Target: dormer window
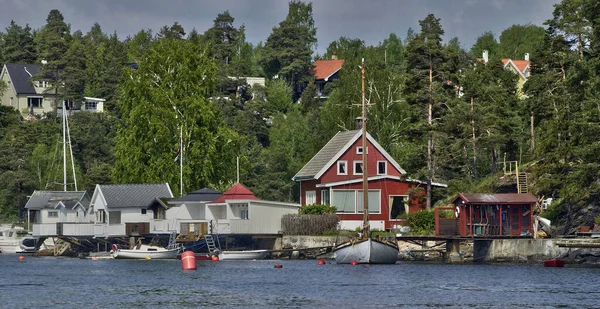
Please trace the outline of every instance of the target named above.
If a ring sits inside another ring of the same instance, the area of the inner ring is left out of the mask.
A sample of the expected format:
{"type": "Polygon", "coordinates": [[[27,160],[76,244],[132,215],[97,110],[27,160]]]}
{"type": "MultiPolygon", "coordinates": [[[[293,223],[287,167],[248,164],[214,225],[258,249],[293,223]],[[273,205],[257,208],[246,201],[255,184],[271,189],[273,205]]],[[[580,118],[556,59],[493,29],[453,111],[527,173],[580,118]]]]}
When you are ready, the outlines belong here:
{"type": "Polygon", "coordinates": [[[387,173],[387,161],[378,161],[377,164],[377,174],[380,175],[386,175],[387,173]]]}
{"type": "Polygon", "coordinates": [[[361,161],[354,161],[354,175],[363,175],[363,162],[361,161]]]}
{"type": "Polygon", "coordinates": [[[348,174],[347,167],[347,161],[338,161],[337,164],[337,174],[340,175],[346,175],[348,174]]]}

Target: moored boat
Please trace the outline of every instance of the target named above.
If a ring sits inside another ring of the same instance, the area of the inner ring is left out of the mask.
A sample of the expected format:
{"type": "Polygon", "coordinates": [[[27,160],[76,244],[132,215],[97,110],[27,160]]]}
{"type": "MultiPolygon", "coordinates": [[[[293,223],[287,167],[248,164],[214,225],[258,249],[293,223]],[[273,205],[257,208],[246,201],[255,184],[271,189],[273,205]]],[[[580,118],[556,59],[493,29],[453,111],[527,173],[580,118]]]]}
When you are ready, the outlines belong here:
{"type": "Polygon", "coordinates": [[[383,240],[369,239],[360,239],[356,241],[343,243],[335,248],[334,258],[338,264],[349,264],[355,261],[360,264],[393,264],[397,262],[399,249],[393,242],[383,240]]]}
{"type": "Polygon", "coordinates": [[[556,259],[553,259],[549,260],[544,260],[544,267],[564,267],[565,263],[565,261],[564,260],[556,259]]]}
{"type": "Polygon", "coordinates": [[[239,251],[221,251],[218,256],[220,260],[252,260],[257,259],[255,260],[265,259],[268,252],[267,250],[243,250],[239,251]]]}
{"type": "Polygon", "coordinates": [[[29,234],[25,229],[21,227],[7,226],[3,226],[0,230],[0,252],[5,254],[24,253],[31,253],[35,252],[35,238],[28,236],[29,234]]]}
{"type": "Polygon", "coordinates": [[[112,257],[116,259],[176,259],[179,253],[180,249],[178,248],[169,249],[162,247],[142,244],[138,244],[132,249],[122,249],[113,247],[113,249],[111,252],[112,257]]]}

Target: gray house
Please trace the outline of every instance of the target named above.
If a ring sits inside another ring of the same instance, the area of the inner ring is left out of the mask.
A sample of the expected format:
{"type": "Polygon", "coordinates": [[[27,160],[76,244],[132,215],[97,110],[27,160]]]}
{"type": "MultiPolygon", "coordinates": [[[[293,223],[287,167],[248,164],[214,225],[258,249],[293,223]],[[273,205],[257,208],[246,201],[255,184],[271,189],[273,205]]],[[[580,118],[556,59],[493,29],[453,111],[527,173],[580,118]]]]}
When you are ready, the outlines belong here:
{"type": "MultiPolygon", "coordinates": [[[[27,209],[29,227],[33,232],[33,236],[50,236],[73,235],[85,234],[86,230],[80,224],[90,222],[86,215],[87,213],[90,201],[86,191],[41,191],[35,190],[24,207],[27,209]]],[[[88,224],[87,234],[90,235],[92,226],[88,224]]]]}

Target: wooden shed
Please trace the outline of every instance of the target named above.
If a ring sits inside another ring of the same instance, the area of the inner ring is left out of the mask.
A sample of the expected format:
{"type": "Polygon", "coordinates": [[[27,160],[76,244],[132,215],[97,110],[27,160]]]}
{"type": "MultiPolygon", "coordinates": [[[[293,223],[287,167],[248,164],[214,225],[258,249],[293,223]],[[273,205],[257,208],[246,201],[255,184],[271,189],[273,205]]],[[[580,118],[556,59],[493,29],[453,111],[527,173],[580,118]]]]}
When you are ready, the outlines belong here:
{"type": "Polygon", "coordinates": [[[533,194],[529,193],[520,194],[516,193],[492,194],[464,194],[460,193],[452,201],[454,208],[454,218],[448,219],[440,218],[438,212],[436,212],[436,234],[441,236],[449,234],[448,229],[443,227],[448,226],[452,221],[458,230],[451,234],[457,234],[463,237],[486,236],[533,236],[533,209],[538,200],[533,194]]]}

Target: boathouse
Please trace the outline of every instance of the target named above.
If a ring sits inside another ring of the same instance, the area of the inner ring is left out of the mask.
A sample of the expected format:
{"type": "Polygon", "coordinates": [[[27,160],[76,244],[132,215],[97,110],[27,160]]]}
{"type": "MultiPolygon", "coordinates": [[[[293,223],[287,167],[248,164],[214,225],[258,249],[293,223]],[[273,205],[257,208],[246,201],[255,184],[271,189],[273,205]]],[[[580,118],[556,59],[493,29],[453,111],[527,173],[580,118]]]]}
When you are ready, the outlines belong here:
{"type": "Polygon", "coordinates": [[[468,194],[460,193],[452,201],[453,207],[444,207],[436,208],[436,236],[445,236],[458,235],[462,237],[529,237],[534,235],[534,217],[533,213],[534,207],[538,200],[532,193],[477,194],[468,194]],[[450,218],[444,218],[440,211],[450,212],[450,218]]]}
{"type": "MultiPolygon", "coordinates": [[[[404,218],[406,214],[420,210],[425,206],[422,199],[426,194],[426,186],[424,182],[407,178],[406,172],[378,142],[367,132],[366,137],[366,148],[362,144],[362,130],[355,130],[338,132],[292,179],[300,183],[300,205],[323,204],[336,206],[341,229],[348,230],[353,230],[362,226],[363,218],[363,164],[362,157],[365,150],[367,157],[369,219],[372,229],[391,229],[404,224],[404,218]]],[[[446,184],[432,183],[437,187],[446,187],[446,184]]]]}

